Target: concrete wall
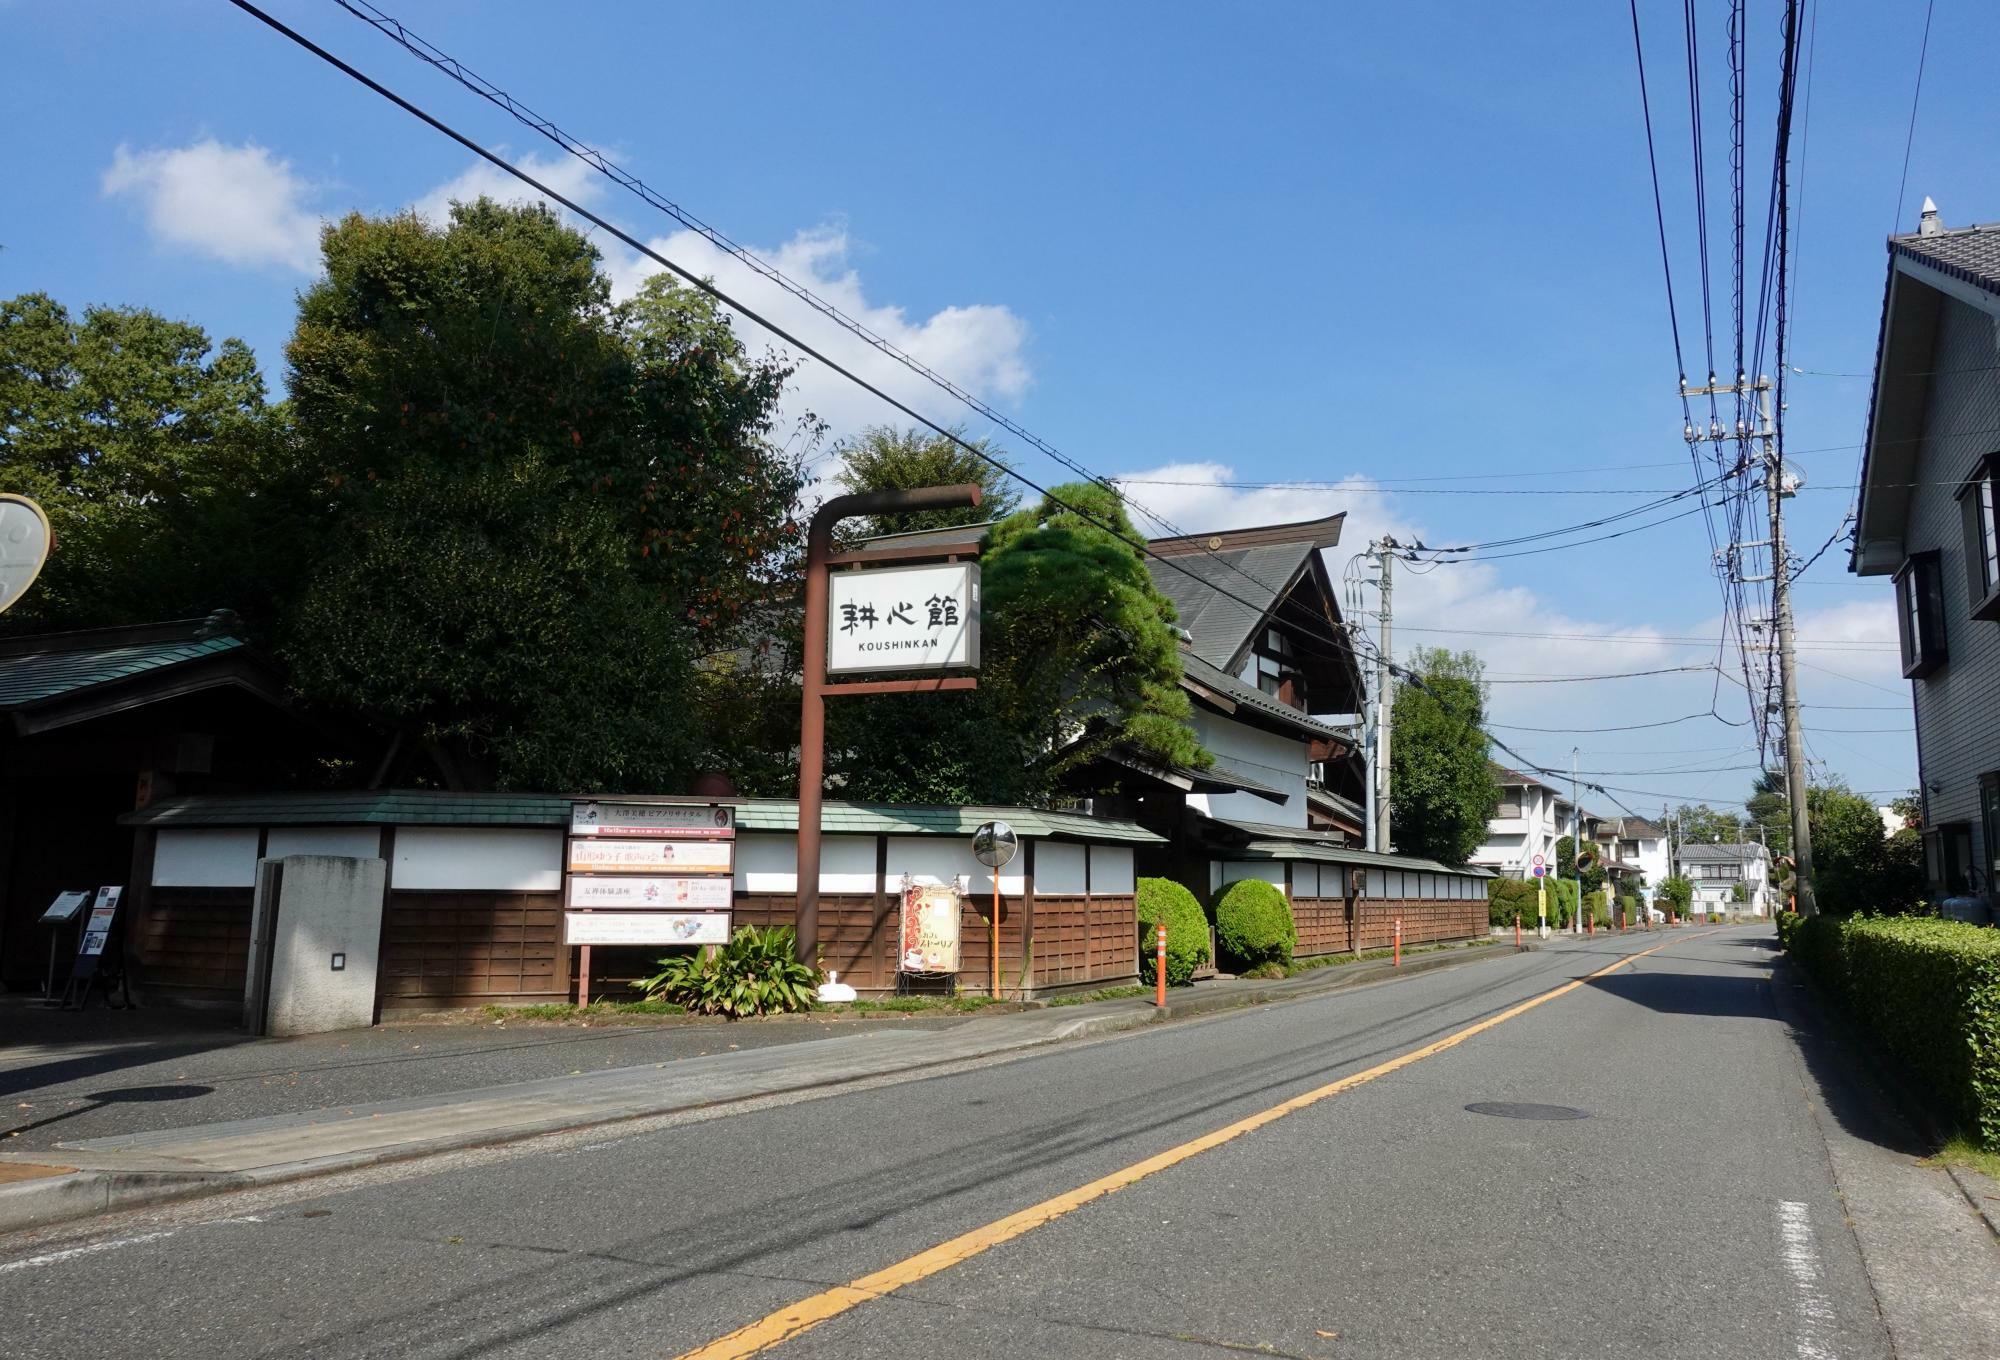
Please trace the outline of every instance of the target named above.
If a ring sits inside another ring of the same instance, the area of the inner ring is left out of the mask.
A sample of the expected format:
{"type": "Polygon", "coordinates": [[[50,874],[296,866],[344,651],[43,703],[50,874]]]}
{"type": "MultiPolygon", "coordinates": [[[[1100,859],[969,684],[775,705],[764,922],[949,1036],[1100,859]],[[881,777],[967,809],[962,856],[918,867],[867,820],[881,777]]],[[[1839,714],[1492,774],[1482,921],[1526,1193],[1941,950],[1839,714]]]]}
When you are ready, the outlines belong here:
{"type": "Polygon", "coordinates": [[[1306,798],[1310,743],[1260,729],[1198,709],[1193,723],[1198,740],[1215,756],[1217,770],[1236,773],[1287,795],[1283,805],[1250,793],[1189,795],[1188,805],[1213,817],[1303,828],[1308,825],[1306,798]]]}
{"type": "MultiPolygon", "coordinates": [[[[2000,623],[1969,618],[1972,603],[1960,507],[1954,493],[1979,458],[2000,444],[1993,431],[2000,426],[2000,355],[1994,319],[1954,299],[1946,298],[1940,318],[1922,451],[1915,479],[1918,483],[1906,532],[1907,552],[1939,551],[1947,663],[1914,685],[1919,752],[1925,789],[1925,826],[1970,823],[1976,864],[1991,892],[2000,847],[1986,845],[1980,814],[1980,775],[2000,769],[2000,623]]],[[[1880,583],[1885,601],[1893,599],[1893,587],[1885,577],[1880,583]]]]}
{"type": "Polygon", "coordinates": [[[367,1026],[373,1022],[387,865],[382,859],[319,855],[294,855],[283,860],[283,879],[273,947],[267,1033],[274,1036],[315,1033],[367,1026]]]}

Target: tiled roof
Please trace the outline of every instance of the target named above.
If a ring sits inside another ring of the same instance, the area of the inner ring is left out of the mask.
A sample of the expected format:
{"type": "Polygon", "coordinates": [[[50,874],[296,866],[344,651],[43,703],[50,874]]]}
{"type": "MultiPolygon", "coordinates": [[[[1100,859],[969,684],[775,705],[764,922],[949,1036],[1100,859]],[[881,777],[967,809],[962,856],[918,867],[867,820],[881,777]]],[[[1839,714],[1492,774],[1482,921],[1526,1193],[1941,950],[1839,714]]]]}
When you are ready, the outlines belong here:
{"type": "Polygon", "coordinates": [[[1662,825],[1635,817],[1627,817],[1623,819],[1620,834],[1621,839],[1663,839],[1666,835],[1666,830],[1662,825]]]}
{"type": "Polygon", "coordinates": [[[1181,654],[1184,675],[1190,681],[1225,697],[1240,707],[1247,707],[1266,719],[1274,720],[1307,737],[1353,739],[1350,731],[1323,723],[1295,709],[1184,649],[1181,654]]]}
{"type": "Polygon", "coordinates": [[[1890,250],[1991,293],[2000,295],[2000,222],[1942,231],[1931,235],[1911,234],[1891,238],[1890,250]]]}
{"type": "MultiPolygon", "coordinates": [[[[121,818],[125,824],[159,827],[368,824],[486,826],[568,826],[572,797],[540,794],[407,791],[341,791],[198,797],[168,800],[121,818]]],[[[1020,835],[1161,844],[1163,838],[1135,824],[1067,812],[1005,807],[942,807],[863,804],[829,800],[822,807],[822,830],[828,834],[968,835],[984,820],[1005,819],[1020,835]]],[[[734,802],[741,831],[793,831],[798,826],[795,800],[634,799],[629,801],[734,802]]]]}
{"type": "Polygon", "coordinates": [[[0,656],[0,709],[21,707],[83,689],[240,648],[245,644],[236,637],[222,636],[204,639],[86,646],[64,646],[0,656]]]}
{"type": "Polygon", "coordinates": [[[1681,845],[1676,857],[1683,862],[1736,862],[1748,859],[1761,859],[1766,857],[1765,847],[1759,843],[1689,843],[1681,845]]]}
{"type": "Polygon", "coordinates": [[[1178,624],[1191,635],[1190,651],[1214,666],[1226,668],[1234,661],[1258,625],[1316,549],[1309,541],[1170,555],[1146,560],[1155,586],[1175,604],[1178,624]]]}

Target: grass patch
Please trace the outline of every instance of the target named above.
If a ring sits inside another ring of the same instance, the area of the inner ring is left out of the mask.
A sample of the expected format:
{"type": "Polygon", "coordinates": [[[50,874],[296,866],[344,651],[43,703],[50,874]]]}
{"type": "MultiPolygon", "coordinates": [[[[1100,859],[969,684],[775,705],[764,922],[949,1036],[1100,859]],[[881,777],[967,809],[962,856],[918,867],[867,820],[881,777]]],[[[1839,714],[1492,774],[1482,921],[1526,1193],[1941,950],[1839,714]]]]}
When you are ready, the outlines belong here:
{"type": "Polygon", "coordinates": [[[2000,1181],[2000,1152],[1987,1149],[1961,1135],[1950,1138],[1936,1154],[1924,1160],[1932,1165],[1955,1165],[1970,1168],[1996,1181],[2000,1181]]]}
{"type": "Polygon", "coordinates": [[[862,999],[827,1008],[833,1011],[859,1015],[878,1014],[901,1014],[939,1011],[962,1014],[975,1012],[997,1003],[993,998],[982,995],[962,995],[958,996],[899,996],[876,999],[862,999]]]}
{"type": "Polygon", "coordinates": [[[1081,994],[1068,994],[1051,999],[1047,1004],[1052,1007],[1071,1006],[1095,1002],[1131,998],[1150,994],[1153,989],[1137,984],[1110,988],[1081,994]]]}

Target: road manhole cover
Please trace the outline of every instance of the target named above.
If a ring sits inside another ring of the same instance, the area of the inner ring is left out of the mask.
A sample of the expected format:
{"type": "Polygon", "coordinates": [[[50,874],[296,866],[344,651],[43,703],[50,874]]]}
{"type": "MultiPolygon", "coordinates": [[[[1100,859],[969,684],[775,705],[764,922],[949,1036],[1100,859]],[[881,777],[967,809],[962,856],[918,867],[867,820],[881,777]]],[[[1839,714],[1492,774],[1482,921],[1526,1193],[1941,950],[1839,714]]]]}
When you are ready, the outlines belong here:
{"type": "Polygon", "coordinates": [[[1469,1112],[1497,1117],[1530,1120],[1578,1120],[1590,1117],[1586,1111],[1572,1107],[1544,1104],[1509,1102],[1476,1102],[1463,1107],[1469,1112]]]}

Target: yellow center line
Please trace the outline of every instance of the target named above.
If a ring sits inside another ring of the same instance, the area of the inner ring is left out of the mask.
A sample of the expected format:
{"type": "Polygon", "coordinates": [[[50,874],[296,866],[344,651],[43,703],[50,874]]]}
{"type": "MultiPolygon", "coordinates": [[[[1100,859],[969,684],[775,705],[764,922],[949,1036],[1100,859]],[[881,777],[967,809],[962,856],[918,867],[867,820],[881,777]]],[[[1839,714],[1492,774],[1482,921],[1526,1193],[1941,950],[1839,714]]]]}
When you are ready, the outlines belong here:
{"type": "Polygon", "coordinates": [[[844,1285],[834,1287],[790,1305],[682,1355],[676,1360],[742,1360],[782,1343],[860,1305],[937,1274],[1101,1198],[1326,1099],[1358,1087],[1454,1047],[1532,1009],[1680,941],[1668,941],[1615,961],[1581,978],[1574,979],[1433,1042],[1291,1098],[1218,1129],[958,1236],[844,1285]]]}

